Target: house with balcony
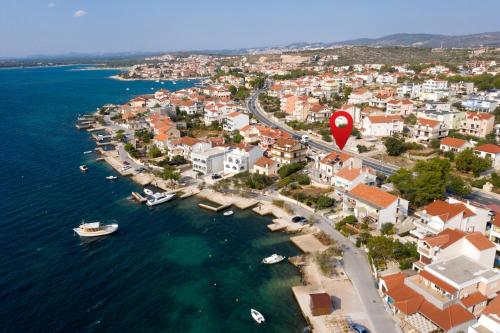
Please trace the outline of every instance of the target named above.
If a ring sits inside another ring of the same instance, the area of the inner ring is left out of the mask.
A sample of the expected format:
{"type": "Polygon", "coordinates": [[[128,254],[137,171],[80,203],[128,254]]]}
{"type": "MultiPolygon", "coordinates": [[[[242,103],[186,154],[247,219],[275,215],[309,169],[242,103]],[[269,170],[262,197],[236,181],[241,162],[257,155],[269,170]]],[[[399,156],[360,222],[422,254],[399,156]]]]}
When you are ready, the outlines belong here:
{"type": "Polygon", "coordinates": [[[472,150],[475,152],[473,153],[482,158],[489,158],[492,162],[492,167],[497,170],[499,170],[500,168],[500,146],[495,144],[482,144],[484,145],[477,146],[472,150]]]}
{"type": "Polygon", "coordinates": [[[440,149],[444,152],[449,152],[458,153],[468,148],[472,148],[472,144],[469,141],[457,138],[449,137],[444,137],[440,142],[440,149]]]}
{"type": "Polygon", "coordinates": [[[315,163],[314,168],[311,173],[311,178],[316,182],[329,185],[334,185],[335,179],[334,177],[337,172],[346,167],[354,168],[358,168],[358,169],[362,167],[362,160],[349,154],[336,152],[335,151],[323,156],[320,155],[315,157],[315,163]]]}
{"type": "Polygon", "coordinates": [[[418,240],[417,249],[420,256],[419,260],[413,264],[413,268],[417,270],[423,270],[426,265],[461,255],[463,255],[478,263],[487,267],[493,267],[495,259],[496,247],[494,243],[482,234],[477,232],[471,233],[467,233],[463,231],[455,229],[446,229],[434,236],[431,236],[418,240]]]}
{"type": "Polygon", "coordinates": [[[391,136],[397,133],[401,133],[403,130],[403,118],[399,115],[370,115],[363,118],[361,131],[365,136],[384,137],[391,136]]]}
{"type": "Polygon", "coordinates": [[[245,143],[241,143],[228,148],[227,148],[225,153],[224,160],[224,172],[229,174],[233,174],[250,171],[253,167],[255,163],[259,158],[263,156],[263,150],[259,146],[255,146],[245,143]]]}
{"type": "Polygon", "coordinates": [[[358,104],[369,103],[373,97],[373,95],[371,91],[370,91],[366,88],[358,88],[353,90],[349,96],[348,104],[358,104]]]}
{"type": "Polygon", "coordinates": [[[487,223],[490,219],[489,210],[473,205],[468,202],[463,202],[453,198],[448,198],[447,201],[437,200],[429,204],[422,209],[416,212],[417,219],[414,220],[415,229],[409,232],[413,235],[420,239],[438,234],[447,228],[457,229],[466,232],[478,232],[485,233],[487,223]]]}
{"type": "Polygon", "coordinates": [[[500,296],[496,296],[493,300],[489,302],[485,309],[482,311],[481,315],[476,323],[469,327],[468,333],[495,333],[500,332],[500,296]]]}
{"type": "Polygon", "coordinates": [[[169,141],[167,146],[168,150],[168,157],[181,156],[187,160],[191,160],[191,155],[193,151],[198,150],[203,150],[211,148],[211,144],[207,142],[201,141],[195,138],[185,136],[178,139],[173,140],[169,141]]]}
{"type": "Polygon", "coordinates": [[[438,332],[449,332],[456,333],[464,330],[476,321],[474,315],[459,303],[449,304],[445,307],[439,307],[432,303],[446,302],[449,299],[431,287],[426,285],[426,281],[418,275],[408,276],[400,272],[379,277],[378,283],[379,287],[379,291],[391,312],[397,317],[401,327],[404,332],[423,332],[427,333],[438,332]]]}
{"type": "Polygon", "coordinates": [[[428,143],[434,139],[440,139],[446,137],[448,134],[448,126],[442,122],[435,120],[428,119],[422,118],[418,118],[417,122],[414,126],[413,131],[413,137],[417,140],[421,142],[428,143]]]}
{"type": "Polygon", "coordinates": [[[375,171],[371,168],[367,167],[355,168],[350,166],[346,166],[340,170],[334,176],[334,181],[335,193],[338,198],[342,198],[343,194],[349,191],[359,184],[365,184],[371,186],[376,186],[376,175],[375,171]]]}
{"type": "Polygon", "coordinates": [[[223,172],[224,168],[224,158],[226,149],[223,147],[214,147],[206,149],[193,151],[191,154],[192,167],[193,171],[206,175],[223,172]]]}
{"type": "Polygon", "coordinates": [[[495,118],[493,114],[485,113],[471,112],[467,112],[465,119],[462,123],[459,129],[462,134],[470,135],[483,138],[487,135],[493,132],[494,126],[495,118]]]}
{"type": "Polygon", "coordinates": [[[441,331],[448,332],[458,332],[475,323],[475,319],[486,310],[488,300],[494,299],[500,289],[500,274],[493,268],[484,266],[465,256],[460,255],[449,259],[445,259],[425,266],[425,268],[415,275],[408,276],[402,273],[386,275],[379,278],[379,290],[391,311],[401,320],[403,328],[415,327],[415,319],[418,319],[420,327],[424,326],[435,327],[427,332],[441,331]]]}
{"type": "Polygon", "coordinates": [[[359,220],[366,220],[376,228],[380,228],[385,223],[391,223],[395,224],[404,220],[408,213],[408,201],[380,189],[376,187],[370,186],[360,183],[343,195],[343,213],[346,215],[353,215],[359,220]]]}
{"type": "Polygon", "coordinates": [[[305,162],[306,160],[306,154],[307,148],[297,140],[289,138],[280,138],[273,144],[270,150],[270,154],[271,158],[278,163],[278,168],[282,166],[287,164],[305,162]]]}
{"type": "Polygon", "coordinates": [[[248,125],[249,125],[249,116],[246,114],[241,113],[236,111],[231,113],[227,114],[223,122],[223,130],[227,132],[232,132],[240,129],[248,125]]]}
{"type": "Polygon", "coordinates": [[[260,174],[265,175],[271,177],[277,176],[278,172],[278,163],[275,161],[271,159],[264,156],[263,156],[256,160],[256,161],[252,169],[251,168],[251,173],[260,174]]]}
{"type": "Polygon", "coordinates": [[[407,99],[400,100],[396,99],[391,99],[393,100],[388,101],[386,105],[386,114],[393,115],[398,115],[407,116],[412,113],[413,113],[413,103],[411,100],[407,99]]]}
{"type": "Polygon", "coordinates": [[[500,267],[500,218],[498,214],[498,213],[493,216],[491,223],[491,227],[489,231],[489,239],[495,244],[496,250],[495,263],[495,267],[500,267]]]}

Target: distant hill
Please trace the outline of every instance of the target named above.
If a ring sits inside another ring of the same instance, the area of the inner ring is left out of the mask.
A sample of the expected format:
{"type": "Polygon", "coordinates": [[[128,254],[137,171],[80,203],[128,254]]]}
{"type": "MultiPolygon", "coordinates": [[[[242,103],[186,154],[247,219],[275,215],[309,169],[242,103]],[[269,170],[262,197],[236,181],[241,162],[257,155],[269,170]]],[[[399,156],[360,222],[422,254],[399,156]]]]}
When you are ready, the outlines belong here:
{"type": "Polygon", "coordinates": [[[394,34],[378,38],[364,38],[328,43],[296,43],[286,46],[286,48],[322,47],[349,45],[380,47],[397,46],[413,47],[448,48],[473,48],[483,46],[500,46],[500,32],[487,32],[478,34],[462,35],[454,35],[420,34],[402,33],[394,34]]]}

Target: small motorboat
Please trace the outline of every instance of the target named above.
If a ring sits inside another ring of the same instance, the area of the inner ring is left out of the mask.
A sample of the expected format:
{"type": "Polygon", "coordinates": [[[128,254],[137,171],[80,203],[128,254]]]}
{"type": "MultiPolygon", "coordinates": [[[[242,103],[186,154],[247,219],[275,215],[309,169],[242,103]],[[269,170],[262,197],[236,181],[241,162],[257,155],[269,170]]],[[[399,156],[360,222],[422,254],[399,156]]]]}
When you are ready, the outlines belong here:
{"type": "Polygon", "coordinates": [[[264,316],[258,311],[254,309],[251,309],[250,312],[252,317],[256,322],[260,324],[264,322],[265,320],[264,316]]]}
{"type": "Polygon", "coordinates": [[[263,259],[262,262],[262,263],[267,264],[275,264],[280,262],[284,260],[285,258],[286,257],[276,254],[274,254],[270,256],[263,259]]]}
{"type": "Polygon", "coordinates": [[[129,91],[130,89],[131,88],[126,88],[126,91],[129,91]]]}
{"type": "Polygon", "coordinates": [[[88,154],[92,153],[92,150],[88,150],[90,151],[85,151],[84,154],[88,154]]]}
{"type": "Polygon", "coordinates": [[[88,166],[86,165],[83,165],[79,166],[80,170],[84,172],[86,172],[88,170],[88,166]]]}
{"type": "Polygon", "coordinates": [[[92,237],[108,235],[115,232],[118,228],[118,224],[116,223],[107,224],[103,225],[99,222],[91,222],[89,223],[83,223],[77,228],[73,229],[75,233],[82,237],[92,237]]]}
{"type": "Polygon", "coordinates": [[[168,201],[169,201],[175,197],[175,193],[161,192],[160,192],[150,195],[146,203],[150,207],[164,203],[168,201]]]}
{"type": "Polygon", "coordinates": [[[106,179],[109,180],[114,180],[118,178],[117,176],[111,175],[109,176],[107,176],[106,179]]]}
{"type": "Polygon", "coordinates": [[[234,214],[235,213],[231,210],[227,211],[222,214],[225,216],[230,216],[234,214]]]}
{"type": "Polygon", "coordinates": [[[151,190],[146,188],[145,187],[144,192],[145,194],[149,196],[151,196],[155,193],[151,190]]]}

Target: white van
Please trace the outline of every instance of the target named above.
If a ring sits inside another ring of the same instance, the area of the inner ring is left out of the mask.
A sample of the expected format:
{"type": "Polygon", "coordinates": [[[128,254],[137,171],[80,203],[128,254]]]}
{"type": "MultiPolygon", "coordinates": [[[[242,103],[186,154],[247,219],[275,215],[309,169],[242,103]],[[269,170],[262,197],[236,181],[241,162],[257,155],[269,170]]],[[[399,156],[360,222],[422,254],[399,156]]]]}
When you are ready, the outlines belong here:
{"type": "Polygon", "coordinates": [[[309,141],[309,136],[307,135],[302,135],[300,139],[300,143],[305,144],[307,144],[309,141]]]}

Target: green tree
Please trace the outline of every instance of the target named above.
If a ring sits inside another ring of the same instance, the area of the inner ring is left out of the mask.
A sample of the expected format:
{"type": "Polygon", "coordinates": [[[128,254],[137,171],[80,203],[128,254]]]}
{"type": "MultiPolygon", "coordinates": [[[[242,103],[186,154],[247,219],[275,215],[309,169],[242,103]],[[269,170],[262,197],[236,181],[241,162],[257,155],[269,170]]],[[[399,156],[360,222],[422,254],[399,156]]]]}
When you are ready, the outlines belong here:
{"type": "Polygon", "coordinates": [[[389,223],[383,223],[381,226],[380,230],[383,235],[391,235],[395,233],[394,226],[394,225],[395,224],[387,222],[389,223]]]}
{"type": "Polygon", "coordinates": [[[316,202],[317,208],[322,209],[326,208],[331,207],[335,204],[335,200],[333,198],[323,195],[321,195],[317,200],[316,202]]]}
{"type": "Polygon", "coordinates": [[[471,186],[464,181],[461,177],[453,175],[451,175],[447,187],[448,192],[450,192],[456,196],[460,197],[462,198],[471,193],[471,186]]]}
{"type": "Polygon", "coordinates": [[[244,139],[244,138],[240,133],[239,131],[235,131],[232,138],[232,141],[237,144],[243,141],[244,139]]]}
{"type": "Polygon", "coordinates": [[[230,85],[228,88],[228,89],[233,97],[234,96],[235,96],[238,90],[234,85],[230,85]]]}
{"type": "Polygon", "coordinates": [[[406,152],[407,149],[405,144],[403,140],[393,137],[388,137],[384,142],[388,155],[393,156],[398,156],[405,152],[406,152]]]}
{"type": "Polygon", "coordinates": [[[439,149],[440,147],[440,141],[437,139],[431,139],[429,143],[429,147],[435,149],[439,149]]]}
{"type": "Polygon", "coordinates": [[[278,170],[278,174],[280,175],[280,178],[284,178],[304,168],[305,165],[302,163],[291,163],[283,166],[278,170]]]}
{"type": "Polygon", "coordinates": [[[416,115],[412,113],[413,114],[411,114],[404,118],[404,123],[408,125],[415,125],[417,121],[417,119],[416,115]]]}
{"type": "Polygon", "coordinates": [[[161,178],[167,180],[171,180],[178,181],[176,180],[180,179],[180,174],[178,170],[175,167],[168,165],[166,166],[165,166],[163,171],[160,175],[161,178]]]}
{"type": "Polygon", "coordinates": [[[472,172],[477,178],[481,172],[488,170],[491,166],[491,159],[485,159],[475,155],[471,149],[467,149],[455,155],[455,165],[457,170],[465,172],[472,172]]]}
{"type": "Polygon", "coordinates": [[[443,197],[449,180],[450,168],[450,162],[445,159],[435,158],[428,161],[418,161],[414,168],[410,170],[403,168],[400,169],[389,178],[401,196],[417,207],[424,205],[436,199],[443,197]]]}
{"type": "Polygon", "coordinates": [[[162,152],[161,151],[156,145],[153,145],[149,148],[148,155],[151,158],[156,158],[162,156],[162,152]]]}

